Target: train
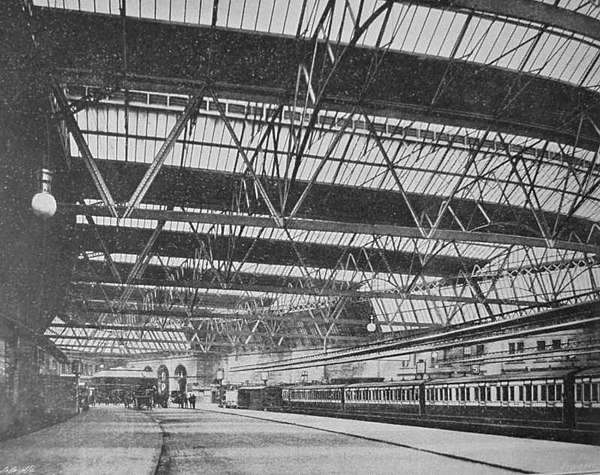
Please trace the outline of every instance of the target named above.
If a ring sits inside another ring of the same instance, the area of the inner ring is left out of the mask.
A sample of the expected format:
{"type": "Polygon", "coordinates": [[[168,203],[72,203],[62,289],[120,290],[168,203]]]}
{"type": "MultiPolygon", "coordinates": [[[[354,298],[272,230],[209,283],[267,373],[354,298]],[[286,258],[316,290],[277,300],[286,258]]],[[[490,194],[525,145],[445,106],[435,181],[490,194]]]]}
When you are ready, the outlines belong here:
{"type": "Polygon", "coordinates": [[[241,408],[246,407],[261,410],[276,410],[306,414],[357,419],[524,437],[530,437],[600,444],[600,367],[580,370],[569,369],[421,380],[304,385],[240,388],[241,408]]]}

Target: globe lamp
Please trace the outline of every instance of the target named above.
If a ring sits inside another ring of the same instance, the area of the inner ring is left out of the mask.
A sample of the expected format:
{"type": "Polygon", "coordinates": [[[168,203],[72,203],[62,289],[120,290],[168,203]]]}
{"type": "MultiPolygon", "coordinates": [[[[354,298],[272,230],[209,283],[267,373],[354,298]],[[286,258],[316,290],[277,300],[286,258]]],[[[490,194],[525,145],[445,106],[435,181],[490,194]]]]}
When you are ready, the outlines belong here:
{"type": "Polygon", "coordinates": [[[57,209],[56,201],[51,192],[52,172],[47,169],[41,169],[36,172],[39,186],[39,191],[32,199],[31,204],[34,214],[45,219],[53,216],[57,209]]]}

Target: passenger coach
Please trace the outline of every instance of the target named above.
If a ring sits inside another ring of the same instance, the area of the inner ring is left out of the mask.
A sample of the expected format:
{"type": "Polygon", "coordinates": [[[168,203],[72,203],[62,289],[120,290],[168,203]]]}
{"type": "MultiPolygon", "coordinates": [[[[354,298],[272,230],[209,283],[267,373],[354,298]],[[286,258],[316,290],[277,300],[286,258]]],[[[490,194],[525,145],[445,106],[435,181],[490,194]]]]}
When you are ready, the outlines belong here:
{"type": "Polygon", "coordinates": [[[334,385],[295,386],[282,388],[283,410],[320,415],[336,416],[464,430],[600,443],[600,368],[578,370],[568,369],[440,379],[334,385]]]}

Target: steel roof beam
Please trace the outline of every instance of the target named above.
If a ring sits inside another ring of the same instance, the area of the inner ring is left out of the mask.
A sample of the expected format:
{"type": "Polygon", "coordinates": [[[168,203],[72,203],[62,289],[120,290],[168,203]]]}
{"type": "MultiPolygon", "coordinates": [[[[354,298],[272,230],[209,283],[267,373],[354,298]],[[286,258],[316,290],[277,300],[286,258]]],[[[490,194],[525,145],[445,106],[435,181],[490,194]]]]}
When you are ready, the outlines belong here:
{"type": "MultiPolygon", "coordinates": [[[[302,322],[314,322],[314,318],[301,316],[308,313],[304,310],[291,311],[286,315],[260,313],[243,315],[210,313],[211,312],[195,312],[190,315],[184,307],[178,308],[170,307],[164,310],[156,309],[147,309],[131,308],[123,312],[123,315],[138,315],[150,317],[160,317],[177,319],[181,319],[187,321],[228,320],[237,321],[242,320],[252,321],[302,322]]],[[[86,301],[77,311],[77,320],[80,322],[85,315],[96,314],[103,314],[109,312],[109,310],[104,302],[98,301],[86,301]]],[[[405,321],[407,322],[392,322],[388,325],[392,327],[404,328],[406,327],[415,328],[437,328],[441,326],[437,324],[405,321]]],[[[335,323],[341,325],[356,325],[363,326],[368,323],[368,319],[335,318],[335,323]]],[[[323,324],[332,323],[333,321],[324,320],[323,324]]],[[[87,323],[80,323],[82,325],[87,325],[87,323]]]]}
{"type": "MultiPolygon", "coordinates": [[[[153,285],[166,290],[173,288],[181,290],[192,290],[198,288],[212,290],[223,290],[274,293],[298,295],[312,295],[320,297],[341,297],[357,299],[369,299],[373,298],[439,302],[453,302],[477,304],[510,305],[532,307],[550,307],[552,303],[541,303],[533,300],[486,298],[449,295],[414,294],[395,291],[362,291],[342,289],[332,289],[320,287],[294,288],[287,288],[271,286],[238,285],[230,284],[225,290],[217,284],[205,282],[196,283],[186,286],[167,281],[155,281],[153,285]]],[[[80,282],[74,282],[73,285],[94,288],[99,286],[112,287],[110,283],[80,282]]]]}
{"type": "Polygon", "coordinates": [[[58,85],[53,82],[51,86],[52,91],[66,125],[74,140],[87,167],[96,188],[102,200],[111,212],[112,216],[117,217],[115,208],[116,204],[100,172],[76,119],[71,110],[67,99],[64,92],[58,85]]]}
{"type": "MultiPolygon", "coordinates": [[[[573,242],[560,240],[550,241],[543,238],[516,235],[443,229],[439,229],[432,233],[429,239],[436,239],[485,244],[510,245],[520,245],[529,247],[550,248],[584,252],[592,254],[600,254],[600,246],[592,245],[580,242],[573,242]]],[[[373,235],[391,236],[418,239],[423,237],[418,228],[412,227],[378,224],[352,223],[294,218],[285,220],[285,225],[287,229],[373,235]]],[[[157,210],[137,209],[132,212],[131,218],[180,222],[187,222],[226,225],[253,226],[261,228],[268,228],[273,227],[273,220],[268,217],[223,214],[196,212],[185,212],[166,210],[157,210]]],[[[61,213],[101,216],[109,216],[109,212],[105,207],[65,204],[60,204],[59,209],[61,213]]]]}
{"type": "MultiPolygon", "coordinates": [[[[480,64],[454,63],[454,80],[437,100],[435,109],[429,105],[447,68],[449,60],[389,51],[361,102],[368,113],[414,120],[434,120],[440,123],[498,130],[571,143],[577,132],[577,114],[584,108],[597,119],[600,113],[600,100],[598,93],[556,81],[492,67],[481,68],[480,64]],[[526,86],[526,92],[499,116],[494,114],[503,99],[501,92],[526,86]],[[465,89],[471,91],[467,99],[462,93],[465,89]],[[464,100],[453,100],[460,93],[464,100]],[[388,77],[397,77],[399,81],[389,81],[388,77]]],[[[311,46],[310,41],[237,31],[132,19],[128,24],[129,51],[128,74],[122,87],[197,93],[208,82],[225,96],[272,102],[292,95],[298,67],[305,59],[305,49],[311,46]],[[208,54],[216,48],[219,54],[208,54]]],[[[122,76],[117,66],[122,59],[121,24],[118,18],[70,11],[37,9],[37,17],[44,28],[38,33],[39,41],[48,46],[47,56],[63,78],[81,79],[86,84],[103,86],[107,75],[122,76]]],[[[350,110],[357,104],[371,65],[373,51],[367,48],[351,47],[328,87],[322,106],[338,110],[350,110]]],[[[599,141],[587,125],[581,133],[580,146],[593,150],[599,141]]]]}
{"type": "MultiPolygon", "coordinates": [[[[341,256],[352,256],[356,270],[360,272],[388,274],[388,269],[380,254],[384,254],[387,261],[398,274],[420,271],[422,264],[416,260],[412,249],[379,251],[372,247],[347,246],[318,242],[290,242],[283,239],[263,239],[257,240],[248,236],[237,236],[235,248],[229,247],[229,237],[225,235],[210,236],[206,231],[202,236],[211,239],[212,259],[223,262],[241,262],[245,259],[245,264],[256,263],[285,267],[276,268],[280,272],[292,269],[301,270],[306,279],[306,268],[322,274],[323,269],[335,269],[341,256]],[[252,250],[247,256],[248,249],[252,250]],[[299,254],[303,257],[300,261],[299,254]]],[[[190,249],[194,249],[194,236],[190,233],[170,230],[163,232],[155,244],[155,252],[157,256],[178,258],[182,262],[190,257],[190,249]]],[[[149,230],[121,227],[118,233],[111,233],[106,239],[113,253],[137,255],[150,234],[149,230]]],[[[438,277],[452,277],[463,267],[457,256],[440,254],[433,257],[426,265],[425,274],[438,277]]],[[[84,251],[100,252],[100,245],[90,238],[91,230],[85,225],[75,225],[72,241],[78,243],[84,251]]],[[[483,255],[474,255],[468,261],[469,268],[482,267],[488,264],[483,255]]]]}
{"type": "MultiPolygon", "coordinates": [[[[189,282],[220,282],[216,277],[216,272],[212,271],[204,272],[199,275],[194,266],[183,268],[177,265],[168,266],[168,270],[161,266],[151,264],[147,266],[143,278],[136,279],[135,283],[152,285],[154,281],[170,280],[175,272],[177,278],[169,283],[179,282],[184,286],[189,282]]],[[[304,278],[285,275],[267,274],[237,271],[234,279],[230,279],[238,284],[267,285],[279,287],[305,287],[304,278]]],[[[120,283],[106,268],[106,263],[100,260],[86,260],[82,258],[77,261],[74,271],[77,279],[84,281],[101,281],[109,283],[120,283]]],[[[348,286],[348,280],[333,279],[327,280],[322,278],[313,280],[313,284],[317,287],[343,288],[348,286]]],[[[117,263],[117,268],[126,275],[133,264],[129,263],[117,263]]]]}
{"type": "MultiPolygon", "coordinates": [[[[56,328],[92,330],[105,330],[110,331],[114,330],[121,331],[133,331],[148,332],[152,331],[159,332],[166,332],[183,333],[189,330],[182,328],[162,328],[157,326],[131,325],[98,324],[88,324],[71,322],[69,323],[52,323],[46,331],[52,331],[56,328]]],[[[52,336],[63,337],[63,335],[54,335],[52,336]]]]}
{"type": "Polygon", "coordinates": [[[518,19],[540,24],[546,24],[590,38],[600,41],[600,21],[595,18],[570,10],[534,0],[450,0],[446,1],[418,0],[396,0],[397,3],[414,4],[419,4],[437,9],[456,10],[467,10],[518,19]]]}
{"type": "Polygon", "coordinates": [[[129,200],[127,206],[122,215],[123,219],[129,217],[133,209],[139,205],[156,177],[187,123],[192,119],[197,112],[202,98],[202,89],[197,94],[190,98],[183,112],[178,118],[170,132],[138,186],[129,200]]]}
{"type": "MultiPolygon", "coordinates": [[[[77,336],[73,335],[54,335],[50,334],[45,337],[55,340],[62,339],[70,340],[93,341],[108,341],[142,343],[140,344],[151,343],[161,343],[179,345],[187,345],[188,341],[178,340],[172,340],[161,338],[152,339],[148,338],[122,337],[117,336],[111,337],[104,336],[84,335],[77,336]]],[[[337,341],[358,342],[364,342],[366,337],[354,336],[330,335],[328,339],[337,341]]],[[[321,341],[322,337],[318,335],[310,335],[287,333],[272,335],[275,336],[282,336],[289,339],[300,338],[305,338],[311,340],[317,340],[321,341]]],[[[196,344],[214,345],[217,342],[206,342],[195,340],[196,344]]],[[[253,333],[250,332],[242,332],[237,334],[245,336],[253,333]]],[[[264,333],[258,332],[253,334],[260,336],[268,334],[264,333]]],[[[230,343],[227,343],[226,346],[235,346],[230,343]]],[[[208,332],[211,334],[217,334],[217,332],[208,332]]]]}

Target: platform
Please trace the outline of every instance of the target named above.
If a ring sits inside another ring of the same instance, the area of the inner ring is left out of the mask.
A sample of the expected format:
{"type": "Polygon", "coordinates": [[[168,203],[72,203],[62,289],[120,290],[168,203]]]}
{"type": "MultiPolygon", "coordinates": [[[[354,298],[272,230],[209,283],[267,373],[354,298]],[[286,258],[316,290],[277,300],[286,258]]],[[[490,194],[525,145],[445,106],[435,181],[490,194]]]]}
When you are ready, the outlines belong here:
{"type": "Polygon", "coordinates": [[[196,410],[175,408],[148,410],[128,410],[122,407],[98,406],[64,423],[0,444],[0,473],[89,474],[241,474],[462,474],[544,473],[549,474],[600,474],[600,449],[596,446],[515,438],[415,427],[291,414],[219,408],[213,405],[201,405],[196,410]]]}
{"type": "Polygon", "coordinates": [[[160,456],[163,439],[160,426],[143,412],[127,409],[121,406],[96,406],[67,421],[14,439],[10,439],[0,443],[0,473],[71,474],[75,475],[92,474],[112,474],[145,475],[154,473],[160,456]]]}

